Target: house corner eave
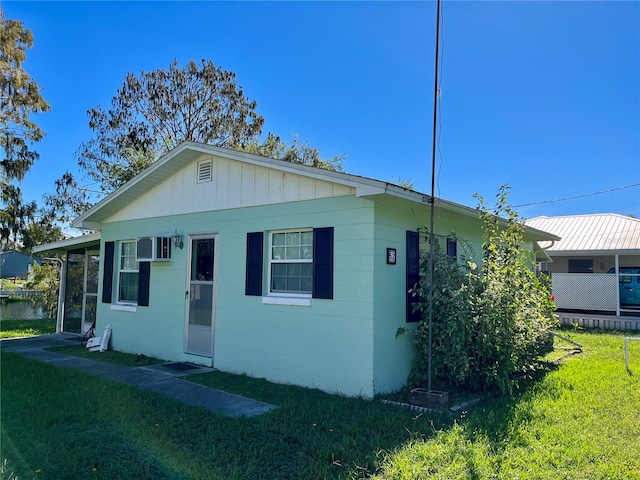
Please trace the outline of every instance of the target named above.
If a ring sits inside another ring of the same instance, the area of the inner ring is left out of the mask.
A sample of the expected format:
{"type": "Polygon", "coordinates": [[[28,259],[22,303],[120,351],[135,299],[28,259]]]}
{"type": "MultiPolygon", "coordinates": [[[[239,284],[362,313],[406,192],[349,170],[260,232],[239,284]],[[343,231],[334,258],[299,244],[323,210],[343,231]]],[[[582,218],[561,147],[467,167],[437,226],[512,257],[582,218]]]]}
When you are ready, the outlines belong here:
{"type": "Polygon", "coordinates": [[[101,230],[101,223],[86,220],[81,217],[79,217],[70,224],[74,228],[86,230],[101,230]]]}

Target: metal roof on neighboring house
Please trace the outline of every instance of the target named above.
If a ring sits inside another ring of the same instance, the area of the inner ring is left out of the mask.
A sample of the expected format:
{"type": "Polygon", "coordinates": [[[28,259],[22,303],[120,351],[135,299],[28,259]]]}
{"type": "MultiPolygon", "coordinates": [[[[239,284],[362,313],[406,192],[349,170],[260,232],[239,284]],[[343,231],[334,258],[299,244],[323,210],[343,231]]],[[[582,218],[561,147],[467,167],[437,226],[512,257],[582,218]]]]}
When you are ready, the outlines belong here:
{"type": "Polygon", "coordinates": [[[542,247],[552,255],[593,254],[640,254],[640,219],[614,214],[592,214],[588,215],[561,216],[553,217],[541,216],[526,221],[527,226],[557,235],[562,239],[550,245],[541,243],[542,247]]]}

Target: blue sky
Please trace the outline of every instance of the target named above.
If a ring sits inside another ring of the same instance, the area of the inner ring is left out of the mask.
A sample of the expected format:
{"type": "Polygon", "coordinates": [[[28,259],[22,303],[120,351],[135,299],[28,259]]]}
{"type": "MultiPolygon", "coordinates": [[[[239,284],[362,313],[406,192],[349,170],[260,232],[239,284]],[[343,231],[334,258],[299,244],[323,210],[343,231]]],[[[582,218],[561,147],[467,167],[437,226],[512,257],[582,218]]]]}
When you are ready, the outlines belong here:
{"type": "MultiPolygon", "coordinates": [[[[289,141],[295,133],[328,156],[345,153],[347,172],[383,180],[411,178],[417,190],[429,193],[430,179],[435,21],[435,2],[34,2],[2,0],[6,18],[19,19],[34,33],[34,48],[28,52],[25,67],[41,86],[53,110],[34,118],[48,134],[37,147],[41,157],[22,183],[24,198],[41,202],[42,193],[54,191],[54,180],[68,170],[77,171],[74,153],[82,141],[92,138],[86,111],[98,105],[107,106],[128,73],[168,67],[172,60],[206,59],[235,73],[247,96],[258,101],[258,112],[266,118],[263,133],[272,132],[289,141]]],[[[460,204],[477,206],[472,194],[481,193],[490,204],[502,183],[511,185],[511,204],[522,205],[640,184],[640,2],[459,2],[444,0],[443,8],[440,115],[437,195],[460,204]]],[[[640,216],[640,186],[582,198],[516,208],[524,217],[608,212],[640,216]]]]}

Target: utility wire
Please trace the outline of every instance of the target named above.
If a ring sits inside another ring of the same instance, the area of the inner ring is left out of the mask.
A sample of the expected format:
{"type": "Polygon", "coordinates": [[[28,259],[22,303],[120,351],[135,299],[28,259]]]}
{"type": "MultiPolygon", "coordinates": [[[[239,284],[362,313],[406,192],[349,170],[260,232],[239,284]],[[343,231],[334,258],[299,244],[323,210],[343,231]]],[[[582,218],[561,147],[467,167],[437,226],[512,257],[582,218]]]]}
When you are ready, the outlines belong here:
{"type": "Polygon", "coordinates": [[[542,201],[523,204],[516,205],[512,205],[513,208],[530,206],[563,201],[586,197],[596,195],[607,193],[640,186],[640,183],[633,184],[594,192],[573,196],[550,200],[546,200],[542,201]]]}

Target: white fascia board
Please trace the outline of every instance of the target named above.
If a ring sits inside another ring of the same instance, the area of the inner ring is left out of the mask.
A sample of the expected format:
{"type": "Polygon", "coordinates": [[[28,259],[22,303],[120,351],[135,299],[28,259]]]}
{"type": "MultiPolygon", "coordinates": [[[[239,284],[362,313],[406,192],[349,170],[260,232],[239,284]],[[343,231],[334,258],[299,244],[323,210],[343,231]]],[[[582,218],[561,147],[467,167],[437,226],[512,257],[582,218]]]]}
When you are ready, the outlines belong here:
{"type": "Polygon", "coordinates": [[[189,151],[193,155],[186,155],[184,162],[179,162],[166,176],[172,173],[202,155],[212,155],[262,167],[271,168],[286,173],[290,173],[355,188],[358,196],[363,196],[381,194],[389,194],[417,202],[424,203],[424,195],[414,192],[377,180],[344,173],[331,171],[248,153],[209,145],[205,145],[187,141],[182,143],[157,161],[131,180],[102,199],[87,211],[75,219],[71,225],[76,228],[99,229],[101,222],[95,220],[96,216],[109,205],[116,201],[116,207],[113,212],[105,212],[105,218],[115,213],[126,206],[129,202],[125,202],[126,195],[155,173],[184,152],[189,151]],[[118,206],[119,198],[123,204],[118,206]]]}
{"type": "Polygon", "coordinates": [[[160,169],[172,159],[178,156],[187,149],[194,150],[192,142],[183,142],[177,147],[166,154],[148,167],[142,172],[117,189],[106,196],[88,210],[75,219],[70,225],[75,228],[96,229],[100,229],[100,222],[91,221],[89,218],[120,197],[125,194],[158,170],[160,169]]]}
{"type": "Polygon", "coordinates": [[[33,253],[38,253],[58,250],[63,251],[72,249],[82,245],[100,242],[101,236],[100,232],[85,235],[39,245],[33,248],[33,253]]]}

